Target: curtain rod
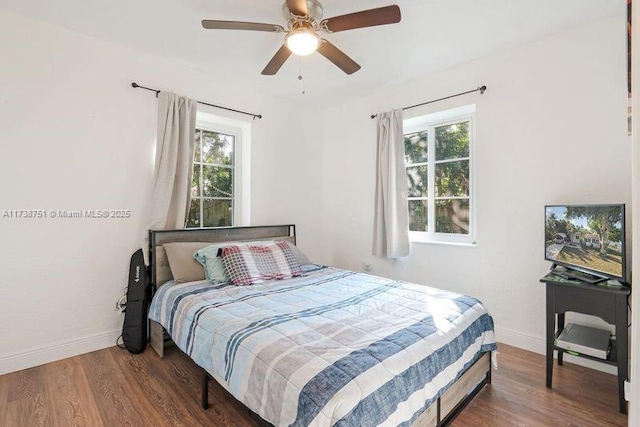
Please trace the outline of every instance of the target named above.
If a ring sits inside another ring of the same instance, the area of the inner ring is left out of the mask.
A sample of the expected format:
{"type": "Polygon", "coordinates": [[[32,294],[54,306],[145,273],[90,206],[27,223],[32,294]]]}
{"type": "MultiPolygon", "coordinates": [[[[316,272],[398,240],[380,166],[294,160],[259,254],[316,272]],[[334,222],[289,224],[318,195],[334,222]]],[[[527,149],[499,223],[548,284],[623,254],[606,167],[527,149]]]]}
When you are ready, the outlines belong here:
{"type": "MultiPolygon", "coordinates": [[[[238,113],[246,115],[252,116],[254,120],[257,118],[261,119],[263,116],[260,114],[256,114],[242,111],[225,107],[212,104],[200,101],[195,101],[198,103],[204,105],[238,113]]],[[[156,93],[156,97],[162,91],[146,87],[140,85],[135,82],[132,82],[131,85],[134,88],[139,88],[154,92],[156,93]]]]}
{"type": "MultiPolygon", "coordinates": [[[[478,91],[482,94],[486,91],[487,87],[484,85],[475,89],[463,92],[445,97],[410,106],[402,108],[402,110],[405,110],[433,103],[444,100],[463,95],[471,93],[478,91]]],[[[370,117],[373,119],[378,115],[373,113],[370,117]]]]}

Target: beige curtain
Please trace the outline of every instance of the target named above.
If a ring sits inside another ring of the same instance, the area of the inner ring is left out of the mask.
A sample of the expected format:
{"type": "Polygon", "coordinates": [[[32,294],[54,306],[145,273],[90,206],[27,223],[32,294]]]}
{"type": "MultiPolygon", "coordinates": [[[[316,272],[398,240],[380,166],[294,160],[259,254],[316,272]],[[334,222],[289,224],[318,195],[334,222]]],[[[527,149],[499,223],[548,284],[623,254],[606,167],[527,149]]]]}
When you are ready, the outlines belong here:
{"type": "MultiPolygon", "coordinates": [[[[195,130],[197,102],[188,98],[179,96],[170,92],[160,92],[158,99],[158,112],[156,150],[154,176],[154,186],[148,214],[148,226],[144,233],[154,229],[181,229],[185,226],[190,204],[191,185],[195,139],[195,130]]],[[[148,235],[143,238],[143,250],[147,256],[148,244],[148,235]]]]}
{"type": "Polygon", "coordinates": [[[373,254],[377,256],[388,258],[397,258],[409,255],[410,250],[407,194],[408,196],[404,156],[403,117],[402,110],[395,110],[377,115],[377,160],[373,254]]]}

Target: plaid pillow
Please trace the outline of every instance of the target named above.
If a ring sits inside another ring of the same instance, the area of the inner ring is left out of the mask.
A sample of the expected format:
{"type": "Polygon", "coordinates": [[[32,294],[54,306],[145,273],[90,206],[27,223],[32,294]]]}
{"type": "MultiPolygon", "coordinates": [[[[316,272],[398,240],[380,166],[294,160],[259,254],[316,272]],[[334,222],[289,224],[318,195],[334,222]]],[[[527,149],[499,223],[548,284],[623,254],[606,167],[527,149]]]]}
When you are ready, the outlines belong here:
{"type": "Polygon", "coordinates": [[[222,248],[221,253],[222,260],[228,275],[234,285],[246,285],[268,281],[285,279],[302,275],[302,271],[289,246],[284,241],[262,246],[248,245],[232,245],[222,248]]]}
{"type": "Polygon", "coordinates": [[[235,242],[215,243],[202,248],[198,250],[193,254],[193,258],[204,267],[204,274],[207,280],[214,284],[224,283],[229,281],[222,259],[219,255],[222,247],[230,245],[248,245],[263,246],[269,244],[274,244],[274,241],[254,241],[250,242],[235,242]]]}

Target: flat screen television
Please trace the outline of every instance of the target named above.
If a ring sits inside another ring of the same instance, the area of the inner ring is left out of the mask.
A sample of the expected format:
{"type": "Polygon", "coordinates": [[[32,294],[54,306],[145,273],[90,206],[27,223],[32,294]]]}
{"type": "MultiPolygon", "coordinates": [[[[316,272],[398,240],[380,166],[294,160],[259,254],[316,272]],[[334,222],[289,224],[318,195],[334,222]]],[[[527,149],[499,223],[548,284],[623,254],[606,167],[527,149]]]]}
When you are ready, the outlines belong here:
{"type": "Polygon", "coordinates": [[[561,205],[545,206],[545,259],[566,268],[562,269],[568,276],[583,279],[587,281],[596,282],[600,280],[613,279],[626,282],[625,208],[625,204],[598,204],[596,205],[561,205]]]}

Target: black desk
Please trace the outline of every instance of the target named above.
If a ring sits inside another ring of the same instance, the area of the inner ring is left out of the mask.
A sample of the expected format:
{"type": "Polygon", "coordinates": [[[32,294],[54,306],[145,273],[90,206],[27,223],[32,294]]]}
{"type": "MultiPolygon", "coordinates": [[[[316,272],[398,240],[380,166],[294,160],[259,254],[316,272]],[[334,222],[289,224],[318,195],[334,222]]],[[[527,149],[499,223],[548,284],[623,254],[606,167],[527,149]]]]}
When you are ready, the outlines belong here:
{"type": "Polygon", "coordinates": [[[586,355],[579,354],[579,356],[592,360],[617,366],[618,378],[619,406],[620,412],[627,414],[627,406],[624,397],[624,383],[628,378],[628,298],[630,294],[630,287],[616,288],[591,284],[575,280],[568,280],[549,273],[539,281],[546,283],[546,355],[547,369],[546,384],[548,388],[552,388],[553,364],[554,350],[558,351],[558,365],[562,365],[564,350],[555,346],[555,339],[563,329],[565,325],[565,313],[570,311],[599,317],[608,323],[615,325],[616,331],[616,339],[612,341],[612,345],[608,359],[604,360],[586,355]],[[557,330],[556,327],[556,313],[557,315],[557,330]]]}

